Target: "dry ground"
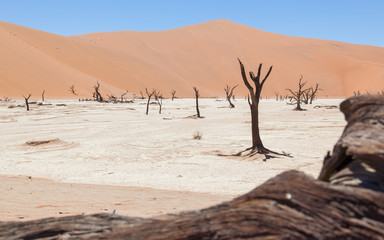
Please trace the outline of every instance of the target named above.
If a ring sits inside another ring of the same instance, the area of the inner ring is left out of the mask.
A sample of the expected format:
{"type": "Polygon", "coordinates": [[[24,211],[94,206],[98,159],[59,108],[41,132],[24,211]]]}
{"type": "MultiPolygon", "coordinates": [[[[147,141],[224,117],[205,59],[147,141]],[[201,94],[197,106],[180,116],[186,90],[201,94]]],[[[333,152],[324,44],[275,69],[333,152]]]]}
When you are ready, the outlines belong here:
{"type": "Polygon", "coordinates": [[[225,100],[200,99],[202,119],[185,118],[195,114],[194,99],[177,99],[173,101],[165,99],[163,105],[163,114],[158,114],[158,106],[151,104],[149,116],[145,115],[145,100],[137,100],[133,103],[117,104],[110,103],[80,102],[75,100],[47,101],[53,105],[42,106],[32,105],[29,113],[22,107],[23,101],[0,102],[0,155],[1,195],[0,220],[22,220],[66,214],[77,214],[117,210],[120,214],[144,216],[205,207],[247,192],[280,172],[292,169],[299,170],[316,177],[322,165],[322,159],[339,138],[345,125],[343,116],[338,109],[315,108],[313,106],[338,105],[342,100],[326,99],[318,100],[312,105],[303,105],[308,110],[302,112],[292,111],[293,107],[283,102],[272,100],[262,100],[260,104],[260,118],[261,136],[266,147],[276,151],[290,153],[294,158],[248,158],[222,157],[217,154],[234,154],[250,146],[251,140],[249,107],[245,99],[237,99],[234,103],[237,108],[229,109],[225,100]],[[203,134],[201,141],[193,138],[196,132],[203,134]],[[50,141],[41,144],[35,141],[50,141]]]}

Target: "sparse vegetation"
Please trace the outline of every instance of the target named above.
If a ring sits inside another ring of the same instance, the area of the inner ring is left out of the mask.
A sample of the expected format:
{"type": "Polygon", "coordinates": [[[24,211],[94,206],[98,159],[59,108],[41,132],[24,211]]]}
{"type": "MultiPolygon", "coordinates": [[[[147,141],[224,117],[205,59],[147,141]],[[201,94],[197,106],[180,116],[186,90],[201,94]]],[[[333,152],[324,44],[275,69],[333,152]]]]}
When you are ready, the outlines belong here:
{"type": "Polygon", "coordinates": [[[201,140],[203,136],[203,134],[201,132],[197,131],[196,131],[193,136],[193,139],[197,140],[201,140]]]}

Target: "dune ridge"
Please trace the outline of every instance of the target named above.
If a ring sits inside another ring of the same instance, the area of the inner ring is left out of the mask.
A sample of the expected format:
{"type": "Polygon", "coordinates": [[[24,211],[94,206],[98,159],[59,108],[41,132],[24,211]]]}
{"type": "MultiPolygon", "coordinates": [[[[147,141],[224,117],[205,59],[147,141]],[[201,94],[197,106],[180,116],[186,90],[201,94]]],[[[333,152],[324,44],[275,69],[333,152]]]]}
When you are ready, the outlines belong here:
{"type": "Polygon", "coordinates": [[[217,20],[160,32],[142,32],[126,31],[95,33],[66,37],[4,22],[0,23],[0,96],[19,98],[24,94],[32,93],[32,98],[38,99],[44,89],[48,98],[92,98],[92,87],[99,80],[102,94],[113,94],[118,96],[127,90],[138,95],[146,88],[157,88],[163,92],[164,97],[169,97],[172,89],[176,89],[178,97],[193,97],[192,87],[196,85],[203,97],[223,96],[225,84],[240,84],[234,95],[241,97],[246,95],[247,89],[243,86],[238,63],[236,58],[240,58],[245,65],[247,71],[257,71],[258,63],[263,63],[264,73],[271,64],[274,68],[263,91],[263,95],[273,96],[276,91],[283,95],[288,94],[285,88],[295,88],[300,75],[311,85],[318,83],[323,90],[321,96],[336,97],[351,96],[355,90],[377,92],[384,89],[384,48],[379,47],[280,35],[266,32],[225,20],[217,20]],[[69,90],[71,85],[75,85],[78,96],[74,96],[69,90]]]}

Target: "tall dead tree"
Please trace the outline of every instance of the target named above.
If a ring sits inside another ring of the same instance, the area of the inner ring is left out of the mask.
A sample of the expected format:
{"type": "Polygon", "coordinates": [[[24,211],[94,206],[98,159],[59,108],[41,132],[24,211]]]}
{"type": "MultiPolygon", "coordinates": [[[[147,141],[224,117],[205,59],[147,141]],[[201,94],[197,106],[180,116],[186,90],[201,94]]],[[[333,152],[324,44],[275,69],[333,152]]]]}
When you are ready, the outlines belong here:
{"type": "Polygon", "coordinates": [[[298,85],[298,90],[295,92],[290,89],[285,89],[291,92],[291,98],[293,102],[293,104],[296,104],[296,108],[293,110],[301,111],[305,110],[301,108],[302,99],[305,92],[309,90],[307,89],[303,89],[307,82],[302,82],[303,77],[301,74],[298,85]]]}
{"type": "Polygon", "coordinates": [[[172,90],[171,92],[172,96],[172,102],[174,100],[176,92],[176,90],[172,90]]]}
{"type": "Polygon", "coordinates": [[[45,100],[45,96],[44,98],[45,92],[45,90],[43,90],[42,95],[42,102],[46,101],[45,100]]]}
{"type": "Polygon", "coordinates": [[[314,90],[312,86],[310,89],[310,103],[311,105],[313,101],[316,97],[318,91],[323,91],[323,90],[319,88],[319,84],[317,82],[314,90]]]}
{"type": "Polygon", "coordinates": [[[103,98],[101,94],[100,93],[99,88],[100,90],[100,84],[98,80],[97,83],[94,87],[94,91],[93,96],[95,100],[99,102],[103,102],[103,98]]]}
{"type": "Polygon", "coordinates": [[[158,103],[159,107],[159,114],[161,114],[162,108],[162,103],[163,97],[160,91],[157,92],[155,89],[154,93],[156,102],[158,103]]]}
{"type": "Polygon", "coordinates": [[[31,96],[31,94],[29,94],[28,97],[25,97],[23,94],[24,100],[25,98],[26,107],[27,111],[31,110],[29,108],[29,99],[31,96]]]}
{"type": "Polygon", "coordinates": [[[76,96],[78,96],[78,95],[75,90],[75,85],[72,85],[69,90],[70,92],[76,96]]]}
{"type": "Polygon", "coordinates": [[[199,90],[195,87],[193,87],[193,88],[195,92],[196,105],[197,117],[200,118],[201,118],[199,109],[199,105],[198,101],[199,95],[200,97],[199,90]]]}
{"type": "Polygon", "coordinates": [[[232,99],[234,89],[239,85],[235,85],[234,87],[229,87],[231,86],[226,85],[226,88],[224,88],[226,95],[226,97],[229,103],[229,107],[231,108],[235,108],[235,106],[231,101],[231,97],[232,99]]]}
{"type": "Polygon", "coordinates": [[[143,95],[142,91],[140,91],[141,99],[145,99],[144,95],[143,95]]]}
{"type": "MultiPolygon", "coordinates": [[[[270,67],[265,77],[261,81],[261,74],[262,64],[259,65],[258,71],[256,76],[251,70],[249,73],[250,77],[254,84],[255,88],[252,87],[247,78],[244,66],[242,62],[238,59],[240,66],[242,78],[246,87],[249,91],[250,95],[248,97],[248,102],[250,106],[251,110],[252,135],[252,147],[244,151],[251,150],[251,155],[257,153],[266,154],[270,153],[279,154],[272,151],[264,147],[264,146],[260,137],[259,124],[259,111],[258,109],[260,97],[261,92],[264,85],[272,70],[273,66],[270,67]]],[[[238,154],[241,155],[241,152],[238,154]]]]}
{"type": "Polygon", "coordinates": [[[147,88],[145,88],[146,93],[148,97],[147,105],[146,110],[146,115],[148,115],[149,109],[149,107],[150,101],[152,97],[155,93],[155,90],[152,90],[152,92],[149,92],[147,88]]]}

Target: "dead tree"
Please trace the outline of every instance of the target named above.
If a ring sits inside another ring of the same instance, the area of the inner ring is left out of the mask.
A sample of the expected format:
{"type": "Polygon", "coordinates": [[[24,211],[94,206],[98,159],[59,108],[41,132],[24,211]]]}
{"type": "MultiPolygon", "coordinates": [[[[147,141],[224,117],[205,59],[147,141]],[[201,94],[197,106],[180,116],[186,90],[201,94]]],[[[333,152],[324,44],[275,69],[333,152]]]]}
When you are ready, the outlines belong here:
{"type": "Polygon", "coordinates": [[[117,97],[113,95],[107,95],[109,101],[116,102],[117,101],[117,97]]]}
{"type": "Polygon", "coordinates": [[[229,87],[231,86],[226,85],[226,88],[224,88],[226,95],[226,97],[229,103],[229,107],[231,108],[235,108],[235,106],[231,101],[231,97],[232,99],[234,89],[239,85],[235,85],[234,87],[229,87]]]}
{"type": "Polygon", "coordinates": [[[296,104],[296,108],[293,110],[301,111],[305,110],[301,108],[301,106],[303,95],[309,89],[303,89],[307,82],[302,83],[303,76],[301,74],[298,85],[298,90],[295,92],[290,89],[285,89],[291,92],[291,98],[293,102],[293,104],[296,104]]]}
{"type": "MultiPolygon", "coordinates": [[[[277,102],[279,99],[279,92],[275,92],[275,98],[277,102]]],[[[280,97],[281,99],[281,96],[280,97]]]]}
{"type": "Polygon", "coordinates": [[[354,96],[360,96],[361,94],[360,90],[355,91],[353,92],[354,94],[354,96]]]}
{"type": "Polygon", "coordinates": [[[78,95],[75,90],[75,85],[72,85],[69,90],[70,92],[76,96],[78,96],[78,95]]]}
{"type": "Polygon", "coordinates": [[[95,100],[99,102],[103,102],[103,98],[101,94],[100,93],[99,88],[100,90],[100,84],[98,80],[97,83],[94,87],[94,91],[93,96],[95,100]]]}
{"type": "Polygon", "coordinates": [[[144,95],[143,95],[142,91],[140,91],[141,97],[141,99],[145,99],[144,95]]]}
{"type": "Polygon", "coordinates": [[[323,90],[319,88],[319,84],[317,82],[314,90],[312,86],[309,91],[310,91],[310,103],[311,105],[314,99],[315,101],[318,91],[323,91],[323,90]]]}
{"type": "Polygon", "coordinates": [[[172,96],[172,102],[174,100],[176,92],[176,90],[172,90],[171,92],[172,96]]]}
{"type": "Polygon", "coordinates": [[[45,100],[44,96],[45,92],[45,90],[43,90],[42,95],[42,102],[46,101],[45,100]]]}
{"type": "Polygon", "coordinates": [[[121,94],[120,99],[121,99],[121,103],[123,103],[124,99],[124,96],[128,94],[128,90],[126,90],[126,92],[121,94]]]}
{"type": "Polygon", "coordinates": [[[156,92],[156,89],[154,92],[156,102],[158,103],[159,107],[159,114],[161,114],[162,108],[162,103],[163,97],[160,91],[156,92]]]}
{"type": "MultiPolygon", "coordinates": [[[[259,111],[258,109],[260,97],[261,92],[264,85],[272,70],[273,65],[269,69],[265,77],[260,81],[261,75],[262,64],[260,64],[258,69],[257,76],[251,71],[249,73],[251,79],[255,85],[255,89],[252,87],[247,78],[244,66],[240,60],[238,59],[240,66],[242,78],[246,87],[249,91],[250,95],[248,95],[248,101],[251,111],[252,135],[252,147],[245,150],[251,150],[250,155],[253,155],[257,153],[266,154],[270,153],[279,154],[272,151],[264,147],[264,146],[260,137],[259,124],[259,111]]],[[[244,151],[243,151],[237,154],[241,155],[244,151]]]]}
{"type": "Polygon", "coordinates": [[[199,95],[200,97],[199,90],[195,87],[193,87],[195,93],[196,105],[197,117],[200,118],[201,118],[199,109],[199,105],[198,101],[199,95]]]}
{"type": "Polygon", "coordinates": [[[29,99],[31,96],[31,94],[29,94],[28,97],[25,97],[23,94],[24,100],[25,98],[26,107],[27,111],[31,110],[29,108],[29,99]]]}
{"type": "Polygon", "coordinates": [[[153,88],[152,92],[149,92],[147,88],[145,88],[146,93],[148,97],[147,105],[146,110],[146,115],[148,115],[149,111],[149,106],[151,98],[155,93],[155,91],[153,88]]]}

